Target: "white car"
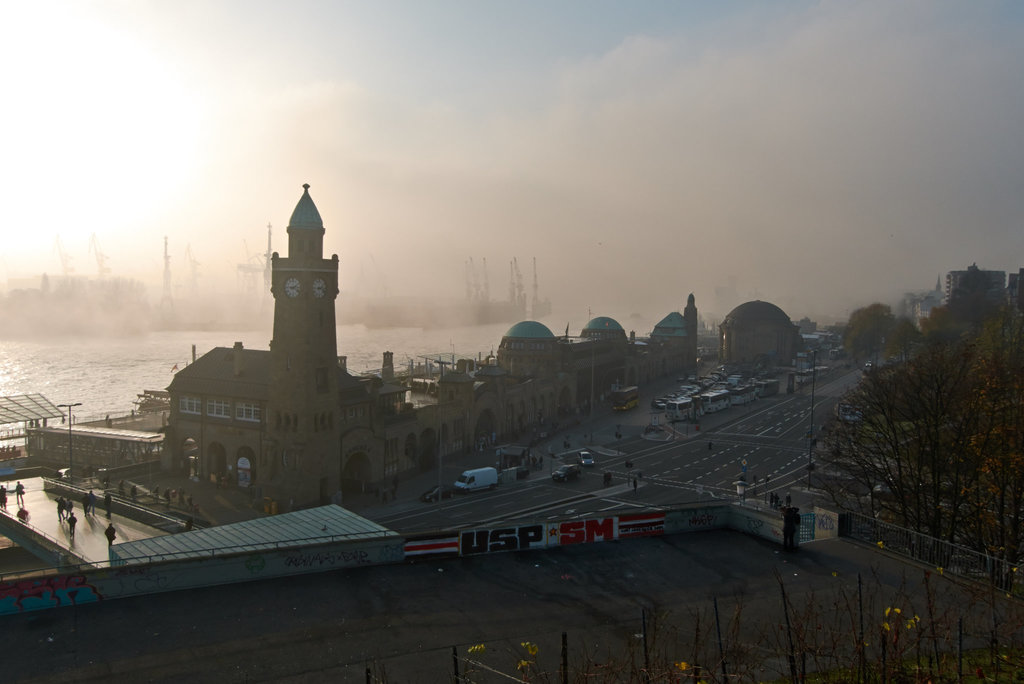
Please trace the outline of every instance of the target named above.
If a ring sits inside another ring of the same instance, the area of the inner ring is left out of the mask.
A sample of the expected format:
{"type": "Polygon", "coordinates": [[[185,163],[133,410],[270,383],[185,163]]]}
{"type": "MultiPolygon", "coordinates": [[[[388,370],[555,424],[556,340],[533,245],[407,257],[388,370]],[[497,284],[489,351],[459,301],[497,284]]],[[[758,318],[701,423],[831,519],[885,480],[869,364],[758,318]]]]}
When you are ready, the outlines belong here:
{"type": "Polygon", "coordinates": [[[588,451],[580,451],[579,454],[579,465],[586,467],[592,467],[595,465],[595,461],[594,457],[592,453],[588,451]]]}

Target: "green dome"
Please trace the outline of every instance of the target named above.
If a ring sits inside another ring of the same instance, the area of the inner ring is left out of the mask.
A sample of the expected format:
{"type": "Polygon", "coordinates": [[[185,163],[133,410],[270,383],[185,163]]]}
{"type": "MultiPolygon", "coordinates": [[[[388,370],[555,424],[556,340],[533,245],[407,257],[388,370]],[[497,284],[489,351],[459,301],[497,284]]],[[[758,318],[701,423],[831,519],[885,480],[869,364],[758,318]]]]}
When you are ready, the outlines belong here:
{"type": "Polygon", "coordinates": [[[512,338],[553,339],[554,335],[544,324],[534,321],[523,321],[514,325],[506,332],[505,337],[512,338]]]}
{"type": "Polygon", "coordinates": [[[672,312],[659,322],[655,327],[652,335],[656,336],[673,337],[687,336],[685,318],[678,312],[672,312]]]}
{"type": "Polygon", "coordinates": [[[606,331],[615,330],[624,331],[622,327],[618,322],[611,318],[603,316],[599,316],[587,323],[583,330],[586,331],[606,331]]]}
{"type": "Polygon", "coordinates": [[[323,222],[317,208],[308,192],[309,184],[303,184],[304,192],[297,204],[290,218],[288,228],[291,229],[303,229],[324,230],[323,222]]]}

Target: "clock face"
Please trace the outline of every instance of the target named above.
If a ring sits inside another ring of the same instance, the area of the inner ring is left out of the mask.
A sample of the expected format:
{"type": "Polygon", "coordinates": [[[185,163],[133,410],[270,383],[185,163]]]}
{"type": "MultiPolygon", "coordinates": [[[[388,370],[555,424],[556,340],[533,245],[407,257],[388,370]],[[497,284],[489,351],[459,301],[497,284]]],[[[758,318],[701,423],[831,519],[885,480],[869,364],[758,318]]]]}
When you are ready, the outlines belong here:
{"type": "Polygon", "coordinates": [[[318,278],[313,281],[313,293],[316,298],[321,298],[325,295],[326,291],[326,285],[323,279],[318,278]]]}
{"type": "Polygon", "coordinates": [[[298,279],[293,277],[287,280],[284,287],[286,295],[293,298],[298,296],[300,291],[300,284],[298,279]]]}

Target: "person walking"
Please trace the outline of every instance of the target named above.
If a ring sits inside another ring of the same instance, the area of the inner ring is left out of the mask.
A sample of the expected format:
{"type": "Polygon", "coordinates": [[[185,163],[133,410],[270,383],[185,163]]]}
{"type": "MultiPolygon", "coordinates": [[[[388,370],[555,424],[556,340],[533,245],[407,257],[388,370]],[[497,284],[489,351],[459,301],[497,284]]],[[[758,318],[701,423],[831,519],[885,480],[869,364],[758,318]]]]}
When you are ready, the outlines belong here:
{"type": "Polygon", "coordinates": [[[111,518],[112,496],[109,491],[105,493],[104,499],[104,503],[106,511],[106,516],[109,520],[111,518]]]}
{"type": "Polygon", "coordinates": [[[0,485],[0,508],[6,511],[7,505],[7,490],[5,485],[0,485]]]}
{"type": "Polygon", "coordinates": [[[83,515],[89,515],[89,505],[90,501],[89,498],[88,493],[84,493],[82,497],[82,501],[83,515]]]}
{"type": "Polygon", "coordinates": [[[70,538],[73,540],[75,536],[75,530],[77,522],[77,519],[73,512],[70,512],[67,519],[69,526],[70,538]]]}
{"type": "Polygon", "coordinates": [[[63,495],[56,500],[58,517],[58,522],[63,522],[65,514],[65,504],[63,495]]]}
{"type": "Polygon", "coordinates": [[[68,519],[73,513],[73,500],[69,497],[65,499],[65,510],[66,512],[65,519],[68,519]]]}
{"type": "Polygon", "coordinates": [[[18,481],[15,488],[16,502],[19,506],[23,506],[24,502],[24,498],[25,488],[23,484],[19,481],[18,481]]]}
{"type": "Polygon", "coordinates": [[[632,481],[634,492],[636,495],[638,488],[638,482],[637,478],[634,477],[632,481]]]}
{"type": "Polygon", "coordinates": [[[799,509],[795,507],[786,507],[783,512],[783,526],[784,550],[795,551],[797,547],[795,538],[796,530],[800,523],[799,509]]]}
{"type": "Polygon", "coordinates": [[[93,490],[90,490],[88,495],[89,501],[89,505],[91,513],[95,516],[96,500],[96,496],[93,490]]]}
{"type": "Polygon", "coordinates": [[[112,546],[113,542],[116,537],[116,531],[112,523],[110,523],[105,530],[105,535],[108,540],[108,547],[112,546]]]}

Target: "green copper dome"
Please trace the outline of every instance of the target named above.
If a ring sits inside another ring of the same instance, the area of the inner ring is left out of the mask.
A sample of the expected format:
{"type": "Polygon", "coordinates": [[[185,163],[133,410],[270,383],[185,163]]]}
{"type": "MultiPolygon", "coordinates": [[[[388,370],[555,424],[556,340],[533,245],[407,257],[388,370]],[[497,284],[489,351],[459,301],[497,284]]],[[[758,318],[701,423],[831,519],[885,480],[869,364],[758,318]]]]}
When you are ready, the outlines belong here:
{"type": "Polygon", "coordinates": [[[534,321],[523,321],[514,325],[506,332],[505,337],[512,338],[519,338],[548,339],[555,338],[553,334],[544,324],[534,321]]]}
{"type": "Polygon", "coordinates": [[[618,322],[611,318],[603,316],[599,316],[587,323],[583,330],[586,331],[601,331],[624,330],[618,322]]]}
{"type": "Polygon", "coordinates": [[[309,184],[303,184],[304,192],[297,204],[290,218],[288,228],[291,229],[303,229],[324,230],[323,222],[317,208],[308,192],[309,184]]]}

